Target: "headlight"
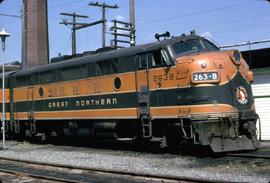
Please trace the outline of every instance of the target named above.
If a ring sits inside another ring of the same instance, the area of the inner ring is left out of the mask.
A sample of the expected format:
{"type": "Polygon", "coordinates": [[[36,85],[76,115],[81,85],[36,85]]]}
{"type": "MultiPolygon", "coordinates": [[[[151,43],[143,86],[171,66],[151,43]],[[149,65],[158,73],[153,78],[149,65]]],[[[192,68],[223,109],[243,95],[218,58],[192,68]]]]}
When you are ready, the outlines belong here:
{"type": "Polygon", "coordinates": [[[242,56],[241,55],[240,51],[238,50],[234,50],[231,55],[231,58],[233,62],[237,65],[240,65],[242,56]]]}

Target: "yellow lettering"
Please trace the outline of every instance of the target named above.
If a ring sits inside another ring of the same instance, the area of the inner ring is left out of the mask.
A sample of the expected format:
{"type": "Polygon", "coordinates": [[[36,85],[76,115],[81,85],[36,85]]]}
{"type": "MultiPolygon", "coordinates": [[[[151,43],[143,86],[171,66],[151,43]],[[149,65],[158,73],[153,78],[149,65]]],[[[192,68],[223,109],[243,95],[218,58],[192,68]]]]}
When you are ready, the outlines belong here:
{"type": "Polygon", "coordinates": [[[94,103],[94,100],[91,100],[91,104],[93,107],[94,103]]]}
{"type": "Polygon", "coordinates": [[[101,99],[101,105],[105,105],[105,99],[101,99]]]}
{"type": "Polygon", "coordinates": [[[113,98],[112,101],[113,104],[117,104],[117,99],[115,98],[113,98]]]}
{"type": "Polygon", "coordinates": [[[82,99],[81,104],[82,107],[85,106],[85,101],[83,100],[82,99]]]}

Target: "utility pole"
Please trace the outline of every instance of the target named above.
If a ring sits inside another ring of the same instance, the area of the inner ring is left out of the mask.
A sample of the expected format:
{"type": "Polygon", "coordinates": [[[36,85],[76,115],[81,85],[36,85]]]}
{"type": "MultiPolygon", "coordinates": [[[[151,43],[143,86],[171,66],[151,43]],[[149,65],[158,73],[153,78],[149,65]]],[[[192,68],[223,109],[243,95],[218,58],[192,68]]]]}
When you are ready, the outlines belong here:
{"type": "Polygon", "coordinates": [[[88,16],[80,15],[79,15],[75,13],[60,13],[60,15],[69,16],[73,17],[72,18],[72,22],[68,22],[65,20],[64,20],[61,22],[59,23],[62,24],[66,25],[71,24],[72,26],[71,30],[72,28],[72,55],[75,55],[76,53],[76,35],[75,30],[76,32],[75,28],[77,24],[76,19],[77,18],[88,18],[88,16]]]}
{"type": "Polygon", "coordinates": [[[113,35],[114,39],[112,40],[111,41],[111,46],[117,48],[123,48],[117,43],[127,43],[131,45],[129,46],[134,46],[136,45],[136,41],[135,40],[136,37],[135,32],[136,34],[135,25],[135,11],[134,0],[129,0],[129,2],[130,8],[129,6],[130,12],[130,22],[126,22],[117,20],[112,20],[113,25],[114,26],[110,27],[111,35],[113,35]],[[117,38],[122,37],[130,38],[129,39],[129,41],[125,40],[121,40],[117,38]],[[118,31],[120,30],[121,32],[118,31]]]}
{"type": "Polygon", "coordinates": [[[72,35],[72,55],[75,55],[76,53],[76,30],[77,30],[91,26],[98,25],[96,24],[103,23],[103,20],[95,21],[97,22],[87,23],[78,23],[76,20],[76,18],[88,18],[88,16],[83,15],[79,15],[75,13],[60,13],[60,15],[69,16],[73,17],[72,18],[72,22],[68,22],[67,20],[63,20],[63,21],[59,23],[68,26],[66,25],[71,25],[72,35]]]}
{"type": "Polygon", "coordinates": [[[135,11],[134,0],[131,0],[129,1],[130,5],[130,46],[135,46],[136,43],[135,38],[136,38],[135,33],[136,32],[135,27],[135,11]]]}
{"type": "Polygon", "coordinates": [[[111,47],[119,48],[123,48],[123,47],[118,45],[118,43],[126,43],[131,45],[131,41],[129,40],[121,40],[117,38],[121,37],[130,38],[131,40],[131,24],[128,22],[121,21],[117,20],[112,20],[113,25],[114,26],[110,27],[111,35],[115,36],[113,40],[111,40],[111,47]],[[120,30],[121,32],[118,31],[120,30]]]}
{"type": "Polygon", "coordinates": [[[116,4],[112,6],[113,5],[109,5],[104,3],[101,4],[97,2],[92,2],[87,5],[91,6],[95,6],[103,8],[102,9],[102,18],[103,22],[102,29],[102,47],[104,48],[106,45],[106,36],[105,38],[106,34],[106,17],[105,12],[106,14],[106,8],[111,9],[115,9],[119,8],[117,4],[116,6],[116,4]]]}

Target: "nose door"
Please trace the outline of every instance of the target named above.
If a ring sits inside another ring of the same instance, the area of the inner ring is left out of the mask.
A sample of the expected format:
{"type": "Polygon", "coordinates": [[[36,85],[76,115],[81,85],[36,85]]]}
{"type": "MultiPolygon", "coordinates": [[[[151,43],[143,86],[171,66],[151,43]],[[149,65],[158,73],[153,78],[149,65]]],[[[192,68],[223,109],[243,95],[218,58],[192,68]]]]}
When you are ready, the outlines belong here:
{"type": "Polygon", "coordinates": [[[142,133],[141,133],[143,138],[151,138],[152,136],[152,126],[150,114],[150,96],[149,81],[149,77],[148,54],[139,54],[137,58],[139,70],[137,71],[136,72],[136,79],[138,103],[138,117],[140,118],[141,122],[140,126],[142,127],[142,133]]]}
{"type": "Polygon", "coordinates": [[[27,93],[27,106],[28,118],[29,120],[34,119],[34,108],[33,93],[33,87],[29,87],[27,93]]]}
{"type": "Polygon", "coordinates": [[[150,96],[149,83],[148,58],[147,54],[142,54],[137,57],[138,61],[139,69],[136,73],[137,92],[138,94],[138,116],[141,118],[148,118],[150,114],[150,96]]]}
{"type": "Polygon", "coordinates": [[[35,134],[36,132],[36,123],[34,115],[35,110],[34,93],[34,89],[33,87],[29,87],[27,93],[27,105],[28,119],[29,129],[31,134],[35,134]]]}

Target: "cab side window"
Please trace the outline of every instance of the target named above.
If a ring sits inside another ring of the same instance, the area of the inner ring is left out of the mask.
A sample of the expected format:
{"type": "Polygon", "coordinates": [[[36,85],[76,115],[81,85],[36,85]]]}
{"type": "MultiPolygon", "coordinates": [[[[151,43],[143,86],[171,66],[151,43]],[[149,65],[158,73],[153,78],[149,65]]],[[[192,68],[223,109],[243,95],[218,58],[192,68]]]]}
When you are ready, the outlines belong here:
{"type": "Polygon", "coordinates": [[[139,69],[147,69],[148,67],[148,54],[140,54],[142,55],[138,55],[137,59],[138,58],[139,69]]]}
{"type": "Polygon", "coordinates": [[[155,50],[148,53],[141,54],[137,56],[138,60],[139,69],[154,68],[168,66],[172,64],[166,62],[171,62],[166,51],[162,49],[163,50],[155,50]]]}
{"type": "Polygon", "coordinates": [[[152,58],[152,67],[160,67],[164,65],[164,60],[160,51],[161,50],[155,50],[157,51],[153,51],[151,54],[152,58]]]}

